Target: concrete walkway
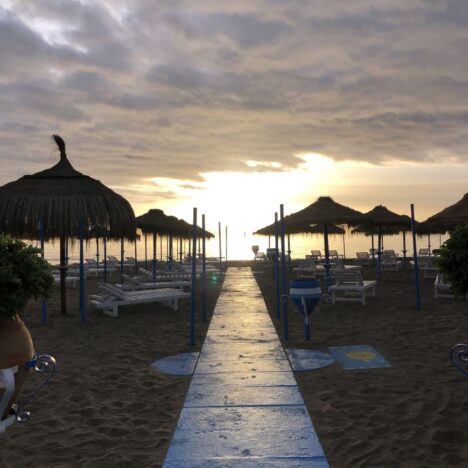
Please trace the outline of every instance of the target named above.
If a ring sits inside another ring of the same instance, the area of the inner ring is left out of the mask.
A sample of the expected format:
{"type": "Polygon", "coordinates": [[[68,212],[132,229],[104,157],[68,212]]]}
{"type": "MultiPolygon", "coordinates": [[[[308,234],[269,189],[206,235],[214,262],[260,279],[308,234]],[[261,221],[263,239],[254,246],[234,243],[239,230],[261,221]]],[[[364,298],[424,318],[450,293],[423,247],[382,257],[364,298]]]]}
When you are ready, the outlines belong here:
{"type": "Polygon", "coordinates": [[[329,467],[299,390],[290,365],[268,313],[254,276],[249,268],[229,268],[214,313],[170,447],[163,465],[167,468],[244,467],[280,467],[284,468],[315,467],[329,467]]]}

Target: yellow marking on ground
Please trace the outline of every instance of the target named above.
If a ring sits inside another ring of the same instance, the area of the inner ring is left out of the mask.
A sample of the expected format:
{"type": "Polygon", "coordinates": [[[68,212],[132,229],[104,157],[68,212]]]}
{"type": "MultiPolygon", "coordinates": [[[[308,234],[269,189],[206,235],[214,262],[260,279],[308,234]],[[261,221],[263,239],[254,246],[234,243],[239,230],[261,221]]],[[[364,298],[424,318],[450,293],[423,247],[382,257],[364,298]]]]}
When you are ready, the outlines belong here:
{"type": "Polygon", "coordinates": [[[367,361],[371,361],[376,358],[376,357],[375,353],[369,352],[360,352],[356,351],[354,352],[350,352],[346,353],[346,356],[350,359],[367,361]]]}

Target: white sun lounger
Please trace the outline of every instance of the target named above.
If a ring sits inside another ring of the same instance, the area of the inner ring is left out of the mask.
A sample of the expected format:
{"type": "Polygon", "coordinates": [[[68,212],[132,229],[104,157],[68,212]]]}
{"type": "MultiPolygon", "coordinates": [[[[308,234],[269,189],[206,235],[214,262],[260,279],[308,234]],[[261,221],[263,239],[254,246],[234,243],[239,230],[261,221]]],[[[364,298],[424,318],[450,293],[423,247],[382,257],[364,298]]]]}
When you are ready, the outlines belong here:
{"type": "Polygon", "coordinates": [[[368,252],[356,252],[356,256],[357,256],[356,260],[355,260],[357,264],[362,265],[371,265],[372,259],[369,254],[368,252]]]}
{"type": "MultiPolygon", "coordinates": [[[[156,281],[190,281],[192,276],[190,272],[184,271],[173,271],[157,269],[156,272],[156,281]]],[[[152,280],[153,277],[152,272],[143,268],[139,268],[139,272],[148,279],[152,280]]],[[[199,273],[197,270],[197,278],[199,277],[199,273]]]]}
{"type": "Polygon", "coordinates": [[[114,318],[118,317],[118,310],[119,306],[158,302],[166,305],[178,311],[178,299],[190,298],[192,294],[176,289],[170,288],[150,289],[135,291],[126,291],[119,287],[109,284],[103,284],[99,286],[104,292],[100,295],[90,295],[90,303],[103,310],[104,314],[114,318]]]}
{"type": "Polygon", "coordinates": [[[191,287],[191,281],[158,281],[154,282],[150,281],[145,281],[140,277],[131,277],[123,273],[122,277],[125,281],[122,285],[122,289],[133,291],[138,290],[151,289],[172,288],[181,290],[185,287],[191,287]]]}
{"type": "Polygon", "coordinates": [[[360,302],[365,306],[366,293],[370,292],[375,297],[375,289],[377,282],[375,281],[363,281],[360,270],[336,270],[334,273],[334,277],[337,282],[328,289],[331,294],[332,303],[334,304],[339,301],[345,301],[360,302]],[[343,296],[337,296],[337,293],[343,293],[343,296]]]}

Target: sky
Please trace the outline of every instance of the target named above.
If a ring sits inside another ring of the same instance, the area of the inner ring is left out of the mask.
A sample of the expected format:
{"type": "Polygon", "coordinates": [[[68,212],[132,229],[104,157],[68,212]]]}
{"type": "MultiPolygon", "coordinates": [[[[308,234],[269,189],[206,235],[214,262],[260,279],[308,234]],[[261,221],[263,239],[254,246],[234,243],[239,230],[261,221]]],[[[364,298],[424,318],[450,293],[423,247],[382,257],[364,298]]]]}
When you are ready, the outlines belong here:
{"type": "Polygon", "coordinates": [[[252,0],[246,1],[114,0],[1,0],[0,13],[0,185],[53,165],[60,156],[50,137],[56,132],[66,140],[68,157],[76,169],[97,179],[129,199],[137,215],[155,207],[190,221],[194,205],[207,216],[207,224],[212,230],[219,220],[242,232],[251,232],[271,222],[281,202],[287,215],[313,202],[319,195],[331,195],[336,201],[365,212],[381,203],[394,211],[408,215],[410,203],[415,203],[417,219],[422,220],[459,200],[468,188],[468,0],[252,0]]]}

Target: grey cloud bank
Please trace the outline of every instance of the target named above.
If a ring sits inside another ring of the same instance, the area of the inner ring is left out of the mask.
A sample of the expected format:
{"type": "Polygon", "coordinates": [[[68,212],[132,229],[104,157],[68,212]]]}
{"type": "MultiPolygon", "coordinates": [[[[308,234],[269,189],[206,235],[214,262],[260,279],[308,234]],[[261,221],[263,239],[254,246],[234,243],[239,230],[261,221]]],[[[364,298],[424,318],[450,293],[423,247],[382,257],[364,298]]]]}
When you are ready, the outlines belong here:
{"type": "MultiPolygon", "coordinates": [[[[412,2],[375,0],[264,1],[226,2],[204,1],[77,1],[33,0],[7,2],[0,10],[0,184],[51,165],[57,158],[49,135],[59,133],[66,139],[72,163],[80,170],[119,187],[153,177],[171,177],[186,180],[199,180],[200,173],[212,171],[251,171],[244,161],[280,162],[284,171],[302,163],[295,155],[302,152],[318,152],[338,160],[351,159],[379,164],[393,160],[443,163],[445,159],[466,164],[468,157],[468,61],[468,3],[464,0],[416,0],[412,2]]],[[[269,164],[259,165],[255,170],[271,170],[269,164]]]]}

